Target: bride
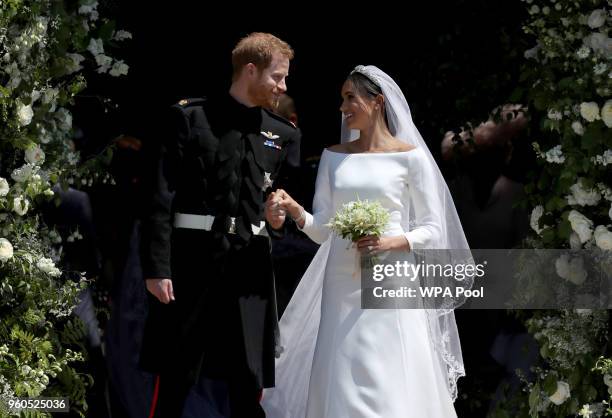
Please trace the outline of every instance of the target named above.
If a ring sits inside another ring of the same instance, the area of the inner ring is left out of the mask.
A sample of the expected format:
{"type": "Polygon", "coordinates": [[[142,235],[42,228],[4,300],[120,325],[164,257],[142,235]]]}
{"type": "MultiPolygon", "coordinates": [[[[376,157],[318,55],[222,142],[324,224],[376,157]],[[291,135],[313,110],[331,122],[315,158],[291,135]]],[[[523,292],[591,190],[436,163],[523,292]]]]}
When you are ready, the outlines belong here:
{"type": "Polygon", "coordinates": [[[355,260],[359,253],[373,254],[391,250],[409,252],[430,249],[469,249],[444,179],[412,120],[407,102],[397,84],[384,72],[373,66],[357,66],[342,86],[342,143],[324,150],[319,167],[312,214],[308,213],[283,190],[277,190],[269,201],[286,211],[312,240],[322,245],[296,290],[280,322],[280,353],[276,363],[276,387],[265,391],[262,403],[268,418],[436,418],[457,417],[452,403],[457,396],[456,380],[465,374],[453,312],[457,300],[435,309],[362,309],[360,281],[354,278],[355,260]],[[352,247],[324,226],[342,205],[358,198],[379,201],[390,213],[390,221],[382,237],[365,236],[352,247]]]}

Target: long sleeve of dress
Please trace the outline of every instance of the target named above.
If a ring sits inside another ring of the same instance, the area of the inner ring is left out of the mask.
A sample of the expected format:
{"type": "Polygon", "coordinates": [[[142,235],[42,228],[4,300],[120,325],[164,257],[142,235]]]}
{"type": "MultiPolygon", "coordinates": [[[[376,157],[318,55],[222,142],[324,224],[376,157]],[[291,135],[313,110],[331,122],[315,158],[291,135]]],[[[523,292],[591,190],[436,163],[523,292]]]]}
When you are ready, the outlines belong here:
{"type": "Polygon", "coordinates": [[[332,216],[332,206],[328,157],[325,151],[321,157],[315,185],[315,192],[313,202],[313,215],[305,211],[305,223],[302,230],[310,239],[319,244],[323,243],[330,235],[330,228],[324,225],[329,221],[332,216]]]}
{"type": "Polygon", "coordinates": [[[433,244],[439,242],[442,231],[442,211],[444,207],[440,199],[438,190],[434,190],[431,186],[437,184],[435,180],[433,169],[429,164],[423,164],[422,155],[415,158],[409,152],[410,158],[409,164],[410,170],[410,177],[408,181],[409,195],[411,202],[412,219],[413,221],[409,231],[404,234],[410,246],[410,249],[425,249],[432,248],[433,244]]]}

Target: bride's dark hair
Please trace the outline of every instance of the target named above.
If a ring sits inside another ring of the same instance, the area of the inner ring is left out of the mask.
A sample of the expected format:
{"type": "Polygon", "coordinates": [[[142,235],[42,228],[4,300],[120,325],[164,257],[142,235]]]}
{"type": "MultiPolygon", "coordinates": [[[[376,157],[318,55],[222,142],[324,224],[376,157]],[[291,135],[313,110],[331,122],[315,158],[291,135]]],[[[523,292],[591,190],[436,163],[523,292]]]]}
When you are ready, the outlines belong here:
{"type": "MultiPolygon", "coordinates": [[[[348,75],[347,80],[351,82],[359,94],[363,96],[368,96],[374,98],[379,95],[383,95],[382,89],[380,87],[364,74],[358,72],[354,72],[348,75]]],[[[383,104],[383,118],[388,129],[389,127],[385,106],[383,104]]]]}

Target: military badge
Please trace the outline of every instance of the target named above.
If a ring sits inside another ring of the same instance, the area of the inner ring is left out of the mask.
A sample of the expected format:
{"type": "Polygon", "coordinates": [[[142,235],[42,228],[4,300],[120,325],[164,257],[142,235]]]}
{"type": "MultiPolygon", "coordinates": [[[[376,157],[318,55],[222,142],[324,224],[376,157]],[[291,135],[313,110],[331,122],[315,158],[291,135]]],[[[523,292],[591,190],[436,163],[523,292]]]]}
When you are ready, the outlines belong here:
{"type": "Polygon", "coordinates": [[[271,187],[272,187],[273,181],[271,178],[271,173],[265,172],[264,173],[264,182],[262,187],[262,191],[264,191],[271,187]]]}
{"type": "Polygon", "coordinates": [[[267,138],[271,140],[278,139],[279,137],[279,136],[272,133],[273,132],[267,131],[268,132],[261,131],[261,134],[267,138]]]}

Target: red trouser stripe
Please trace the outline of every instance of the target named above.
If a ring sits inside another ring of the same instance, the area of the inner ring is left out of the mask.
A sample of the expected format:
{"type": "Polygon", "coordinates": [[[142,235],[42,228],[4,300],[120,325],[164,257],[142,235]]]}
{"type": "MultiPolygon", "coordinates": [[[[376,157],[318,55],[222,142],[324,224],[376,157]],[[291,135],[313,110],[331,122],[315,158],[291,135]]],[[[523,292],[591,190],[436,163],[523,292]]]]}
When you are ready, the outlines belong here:
{"type": "Polygon", "coordinates": [[[159,391],[160,377],[158,374],[156,377],[154,392],[150,411],[149,418],[153,418],[155,415],[159,391]]]}

